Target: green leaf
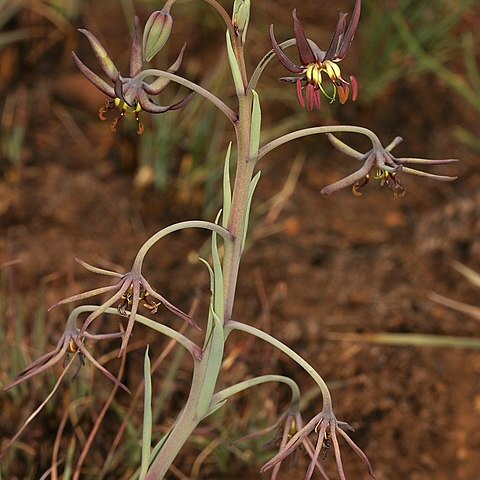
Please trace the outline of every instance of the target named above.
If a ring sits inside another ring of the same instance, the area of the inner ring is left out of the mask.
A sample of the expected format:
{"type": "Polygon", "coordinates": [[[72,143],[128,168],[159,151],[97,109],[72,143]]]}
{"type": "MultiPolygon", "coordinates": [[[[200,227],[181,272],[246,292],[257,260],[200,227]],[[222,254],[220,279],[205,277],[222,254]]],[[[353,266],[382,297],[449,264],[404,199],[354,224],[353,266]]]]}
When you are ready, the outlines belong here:
{"type": "Polygon", "coordinates": [[[253,178],[250,183],[249,188],[247,203],[245,214],[244,223],[243,233],[242,246],[242,251],[244,250],[248,231],[248,227],[251,207],[251,205],[255,189],[257,185],[261,175],[261,171],[259,171],[253,178]]]}
{"type": "Polygon", "coordinates": [[[225,159],[224,167],[223,180],[223,209],[222,226],[226,229],[231,209],[232,195],[231,189],[230,172],[230,161],[232,142],[230,142],[227,151],[225,159]]]}
{"type": "MultiPolygon", "coordinates": [[[[213,294],[214,302],[214,311],[219,318],[223,318],[223,272],[218,249],[217,238],[217,233],[212,231],[211,251],[212,255],[214,278],[214,290],[213,294]]],[[[215,223],[218,223],[221,214],[221,210],[216,218],[215,223]]]]}
{"type": "Polygon", "coordinates": [[[232,45],[229,31],[227,29],[226,33],[226,37],[227,53],[230,66],[235,86],[237,96],[243,96],[245,92],[242,78],[239,65],[235,56],[232,45]]]}
{"type": "Polygon", "coordinates": [[[250,159],[256,159],[258,153],[260,141],[261,125],[261,109],[258,95],[255,90],[252,90],[253,97],[252,116],[252,120],[250,136],[250,146],[249,155],[250,159]]]}
{"type": "Polygon", "coordinates": [[[152,420],[152,394],[151,371],[150,361],[148,353],[149,348],[148,344],[145,352],[144,363],[144,410],[143,421],[142,444],[141,466],[139,479],[144,479],[148,470],[151,451],[152,420]]]}

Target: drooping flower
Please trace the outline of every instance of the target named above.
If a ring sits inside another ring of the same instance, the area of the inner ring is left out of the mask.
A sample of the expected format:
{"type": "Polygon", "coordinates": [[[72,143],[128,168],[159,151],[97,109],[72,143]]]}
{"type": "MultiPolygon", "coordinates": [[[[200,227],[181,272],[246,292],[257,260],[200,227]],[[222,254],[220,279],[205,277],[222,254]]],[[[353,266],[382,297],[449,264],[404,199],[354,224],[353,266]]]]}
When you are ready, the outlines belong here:
{"type": "Polygon", "coordinates": [[[341,436],[358,456],[364,464],[371,477],[375,478],[373,470],[367,457],[363,451],[351,440],[345,430],[353,431],[353,428],[347,423],[338,421],[329,407],[327,407],[313,418],[304,426],[298,424],[296,433],[292,436],[286,436],[287,441],[283,441],[280,449],[277,455],[267,462],[261,469],[262,473],[270,469],[275,468],[288,456],[295,452],[301,445],[306,446],[308,454],[310,458],[310,463],[304,478],[306,480],[310,480],[317,468],[325,480],[329,478],[320,462],[320,456],[326,457],[329,450],[333,444],[334,454],[338,473],[341,480],[346,480],[342,462],[338,437],[341,436]],[[316,444],[312,452],[311,450],[311,442],[309,437],[313,434],[316,435],[316,444]]]}
{"type": "Polygon", "coordinates": [[[285,54],[274,37],[273,24],[270,28],[270,34],[273,50],[281,64],[288,70],[298,76],[281,78],[280,80],[296,84],[297,97],[301,106],[310,110],[314,108],[320,108],[321,102],[320,92],[332,101],[338,96],[340,103],[343,104],[348,100],[351,90],[353,102],[358,96],[358,85],[356,79],[353,75],[349,77],[349,82],[343,78],[338,63],[345,58],[355,35],[360,16],[361,6],[361,0],[356,0],[351,20],[347,26],[347,13],[340,12],[336,28],[329,45],[326,51],[321,50],[314,42],[306,37],[302,26],[296,15],[296,10],[293,10],[294,33],[300,59],[300,65],[294,64],[285,54]],[[323,86],[323,77],[324,73],[332,83],[333,91],[330,95],[323,86]],[[305,90],[305,99],[302,91],[305,90]]]}
{"type": "Polygon", "coordinates": [[[64,299],[54,304],[50,309],[73,302],[82,300],[106,293],[112,292],[114,294],[95,310],[91,312],[84,322],[78,334],[83,335],[90,324],[110,307],[119,301],[120,303],[117,308],[120,313],[128,318],[126,330],[123,336],[122,344],[120,349],[119,356],[123,355],[126,350],[130,336],[134,327],[135,317],[140,306],[140,302],[145,302],[141,304],[153,314],[157,312],[160,305],[164,305],[167,309],[178,317],[188,321],[193,327],[198,328],[193,319],[187,314],[172,304],[160,294],[154,290],[142,274],[133,269],[129,273],[122,274],[118,272],[101,269],[90,265],[81,260],[77,259],[78,263],[91,272],[115,278],[119,281],[113,285],[102,287],[78,294],[64,299]],[[149,298],[157,299],[158,303],[149,301],[149,298]]]}
{"type": "Polygon", "coordinates": [[[122,337],[124,333],[120,332],[103,334],[91,334],[85,331],[82,334],[76,326],[77,315],[75,309],[69,316],[65,330],[54,349],[34,361],[21,372],[17,376],[10,384],[6,385],[3,389],[8,390],[21,383],[43,372],[61,361],[63,362],[64,368],[71,354],[78,356],[78,362],[77,371],[74,376],[78,373],[86,358],[109,379],[130,394],[130,391],[123,384],[94,358],[84,344],[84,338],[95,341],[122,337]]]}
{"type": "MultiPolygon", "coordinates": [[[[112,122],[112,131],[115,131],[119,120],[126,114],[134,114],[137,122],[137,134],[143,134],[144,127],[139,118],[139,112],[143,110],[150,113],[163,113],[183,107],[190,99],[193,93],[189,94],[181,100],[171,105],[163,106],[157,104],[150,98],[161,93],[170,82],[161,76],[150,83],[146,82],[143,74],[142,47],[140,20],[136,16],[134,21],[135,27],[131,52],[129,76],[122,76],[102,45],[92,33],[84,29],[78,30],[86,36],[103,70],[111,83],[108,83],[98,76],[83,63],[73,51],[73,58],[77,66],[87,79],[97,88],[110,98],[99,108],[98,115],[101,120],[106,120],[105,113],[118,107],[121,111],[119,116],[112,122]]],[[[176,60],[167,71],[174,74],[180,67],[185,48],[185,44],[176,60]]]]}
{"type": "Polygon", "coordinates": [[[398,174],[402,173],[406,173],[429,178],[438,181],[447,182],[455,180],[456,176],[439,175],[421,171],[405,166],[409,164],[430,165],[443,165],[453,163],[458,161],[458,159],[448,159],[436,160],[417,158],[400,158],[394,157],[390,152],[402,141],[402,137],[397,137],[385,148],[380,145],[374,146],[371,150],[364,154],[354,149],[331,134],[327,134],[330,141],[338,150],[362,162],[362,167],[353,173],[342,179],[332,184],[325,187],[321,190],[322,194],[327,195],[331,194],[340,189],[351,186],[352,192],[355,196],[362,196],[360,190],[368,183],[371,178],[379,180],[381,186],[386,186],[393,192],[394,196],[403,196],[406,191],[406,187],[402,184],[398,178],[398,174]]]}

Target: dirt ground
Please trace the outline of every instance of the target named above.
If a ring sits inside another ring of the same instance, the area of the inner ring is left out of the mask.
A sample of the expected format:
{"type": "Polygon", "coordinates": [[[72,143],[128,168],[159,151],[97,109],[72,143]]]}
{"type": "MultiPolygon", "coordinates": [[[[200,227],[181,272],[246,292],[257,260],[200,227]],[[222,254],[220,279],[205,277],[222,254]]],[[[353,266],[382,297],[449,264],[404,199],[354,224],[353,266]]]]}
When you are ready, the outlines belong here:
{"type": "MultiPolygon", "coordinates": [[[[358,199],[347,190],[323,198],[319,189],[354,170],[356,162],[335,152],[324,138],[307,139],[299,153],[306,157],[295,190],[271,225],[257,208],[282,189],[300,145],[282,148],[264,159],[251,241],[242,266],[234,317],[242,321],[261,325],[304,356],[331,385],[337,416],[356,427],[352,438],[370,457],[378,480],[477,480],[480,476],[480,353],[459,348],[404,347],[375,345],[348,340],[348,334],[371,332],[420,333],[478,338],[479,321],[445,308],[428,299],[431,291],[478,306],[478,291],[451,267],[454,260],[480,272],[480,179],[478,157],[452,139],[453,125],[470,124],[476,118],[432,76],[418,82],[399,83],[372,105],[350,104],[321,115],[320,124],[335,120],[370,127],[387,143],[396,135],[404,136],[397,155],[438,158],[459,157],[463,161],[446,169],[460,179],[447,185],[420,178],[402,176],[408,193],[400,199],[372,182],[358,199]],[[267,298],[281,291],[266,314],[263,289],[267,298]]],[[[2,82],[2,97],[21,87],[28,92],[28,127],[20,167],[0,164],[0,261],[21,260],[14,268],[15,291],[33,312],[41,289],[43,308],[65,296],[104,284],[100,280],[74,263],[74,256],[104,267],[127,268],[144,239],[167,224],[203,215],[199,205],[178,204],[174,186],[161,193],[151,187],[137,188],[134,182],[137,166],[137,137],[121,128],[115,135],[95,115],[103,99],[75,72],[62,45],[48,52],[43,61],[27,67],[14,55],[12,74],[2,82]]],[[[174,236],[157,247],[148,264],[151,281],[167,297],[186,310],[197,293],[208,294],[208,280],[201,266],[191,260],[207,238],[195,231],[174,236]]],[[[304,389],[312,386],[297,368],[276,352],[267,362],[264,347],[252,346],[248,356],[239,352],[237,359],[248,376],[268,369],[269,362],[297,379],[304,389]]],[[[345,448],[342,453],[349,479],[368,478],[356,456],[345,448]]],[[[231,474],[221,478],[260,478],[258,464],[246,473],[245,464],[232,461],[231,474]]],[[[285,469],[284,478],[303,478],[304,464],[300,458],[298,465],[285,469]]],[[[63,312],[50,312],[48,321],[58,325],[63,312]]],[[[199,478],[218,478],[210,464],[199,478]]],[[[305,416],[316,414],[320,407],[311,401],[305,416]]],[[[101,30],[110,45],[115,43],[108,30],[101,30]]],[[[94,61],[82,42],[83,58],[94,61]]],[[[3,439],[16,431],[10,422],[3,439]]],[[[114,430],[115,417],[108,419],[108,428],[114,430]]],[[[50,345],[58,338],[52,329],[50,345]]],[[[286,85],[284,95],[295,95],[286,85]]],[[[320,123],[313,113],[308,120],[320,123]]],[[[139,376],[130,372],[132,383],[139,376]]],[[[265,117],[274,120],[274,110],[265,117]]],[[[187,454],[180,462],[190,462],[187,454]]]]}

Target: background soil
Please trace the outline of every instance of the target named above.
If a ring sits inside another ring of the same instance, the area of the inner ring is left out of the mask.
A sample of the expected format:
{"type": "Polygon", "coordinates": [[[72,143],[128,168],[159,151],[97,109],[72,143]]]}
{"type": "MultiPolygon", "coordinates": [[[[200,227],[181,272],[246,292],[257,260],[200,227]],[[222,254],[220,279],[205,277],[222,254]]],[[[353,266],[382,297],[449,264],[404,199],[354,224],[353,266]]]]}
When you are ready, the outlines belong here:
{"type": "MultiPolygon", "coordinates": [[[[443,479],[474,480],[480,477],[480,355],[473,349],[382,346],[350,341],[347,334],[366,332],[425,333],[478,338],[479,321],[432,303],[428,295],[433,291],[478,306],[478,291],[450,266],[455,259],[480,272],[480,176],[476,167],[480,159],[451,138],[453,125],[478,125],[478,118],[432,76],[409,80],[408,73],[372,103],[327,106],[307,117],[311,124],[352,123],[370,127],[387,143],[398,134],[405,139],[395,152],[400,156],[459,157],[463,162],[445,169],[460,178],[449,185],[403,175],[408,194],[394,199],[389,191],[371,183],[359,199],[346,190],[325,198],[318,192],[325,185],[353,171],[354,161],[335,153],[324,138],[312,138],[277,151],[265,158],[258,190],[253,237],[242,267],[235,318],[264,327],[304,355],[331,385],[337,416],[355,426],[354,440],[370,456],[378,479],[443,479]],[[295,191],[272,224],[259,208],[281,189],[298,154],[306,157],[295,191]]],[[[87,64],[95,65],[85,41],[74,35],[46,50],[35,62],[27,54],[33,43],[15,45],[10,59],[1,56],[2,97],[21,88],[26,92],[28,125],[21,166],[0,163],[0,263],[17,259],[21,262],[9,268],[10,290],[3,290],[4,302],[20,297],[31,323],[39,306],[45,308],[64,296],[102,285],[102,280],[82,270],[74,261],[74,256],[104,267],[128,268],[139,246],[149,235],[170,223],[206,215],[198,202],[182,203],[172,166],[171,186],[162,192],[136,186],[139,140],[127,124],[114,135],[96,117],[96,108],[104,101],[73,68],[68,54],[71,38],[87,64]]],[[[202,266],[193,260],[207,237],[197,232],[185,232],[163,242],[149,259],[149,278],[165,296],[185,310],[195,297],[208,295],[208,280],[202,266]]],[[[305,390],[312,387],[307,378],[283,357],[240,337],[228,350],[235,367],[225,367],[227,379],[275,370],[294,376],[305,390]]],[[[127,32],[115,1],[86,5],[78,24],[101,33],[113,57],[126,64],[127,32]]],[[[206,32],[187,20],[176,23],[172,52],[181,44],[181,33],[193,34],[182,69],[188,79],[197,76],[198,64],[213,64],[222,32],[212,34],[213,48],[201,42],[206,32]]],[[[134,351],[127,365],[126,384],[135,386],[141,378],[142,344],[155,341],[149,333],[136,326],[134,351]]],[[[23,436],[23,443],[39,449],[41,444],[53,443],[56,427],[39,421],[23,436]]],[[[260,478],[259,465],[248,466],[243,457],[230,456],[223,478],[260,478]]],[[[281,388],[262,393],[260,409],[282,411],[287,398],[281,388]]],[[[188,390],[188,362],[165,417],[167,422],[179,411],[181,398],[188,390]]],[[[264,121],[274,123],[297,107],[276,99],[270,109],[265,106],[264,121]]],[[[11,437],[26,411],[2,413],[1,438],[11,437]]],[[[48,314],[48,346],[56,343],[65,310],[48,314]]],[[[357,458],[345,448],[343,456],[349,478],[367,478],[357,458]]],[[[360,36],[357,56],[351,54],[341,67],[355,73],[362,86],[360,36]]],[[[187,448],[176,466],[189,473],[196,448],[187,448]]],[[[110,439],[119,419],[113,413],[105,418],[103,438],[110,439]]],[[[285,478],[303,478],[304,459],[299,458],[297,465],[285,469],[285,478]]],[[[259,86],[260,93],[282,73],[281,68],[271,67],[259,86]]],[[[199,478],[218,478],[218,464],[208,459],[199,478]]],[[[249,400],[240,400],[237,413],[246,428],[238,436],[250,432],[246,414],[249,400]]],[[[12,478],[28,478],[22,467],[22,457],[29,454],[20,449],[12,478]]],[[[251,55],[258,60],[266,49],[267,42],[256,37],[251,55]]],[[[321,14],[318,31],[335,22],[336,11],[321,14]]],[[[255,32],[265,31],[270,20],[264,11],[255,21],[255,32]]],[[[49,466],[48,457],[38,452],[39,462],[36,479],[49,466]]],[[[269,12],[289,26],[289,8],[269,12]]],[[[27,333],[23,347],[33,359],[41,352],[35,350],[27,333]]],[[[318,398],[307,405],[306,418],[320,410],[318,398]]],[[[178,327],[178,322],[163,311],[157,317],[178,327]]],[[[312,6],[303,16],[314,19],[320,7],[312,6]]],[[[280,95],[295,97],[293,90],[283,85],[280,95]]],[[[2,412],[11,404],[5,393],[1,397],[2,412]]],[[[97,457],[110,447],[99,443],[97,457]]],[[[163,343],[152,343],[158,354],[163,343]]],[[[235,419],[225,416],[223,423],[233,423],[235,419]]],[[[368,146],[351,137],[362,149],[368,146]]],[[[119,402],[128,406],[127,396],[119,402]]]]}

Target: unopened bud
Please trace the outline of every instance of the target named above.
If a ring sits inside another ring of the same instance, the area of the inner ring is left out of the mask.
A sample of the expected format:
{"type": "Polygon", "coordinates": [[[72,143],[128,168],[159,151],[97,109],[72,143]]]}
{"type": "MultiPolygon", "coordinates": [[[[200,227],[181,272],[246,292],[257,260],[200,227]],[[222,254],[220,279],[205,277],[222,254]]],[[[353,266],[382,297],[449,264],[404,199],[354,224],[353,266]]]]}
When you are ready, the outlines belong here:
{"type": "Polygon", "coordinates": [[[246,34],[250,16],[250,0],[235,0],[233,10],[233,22],[234,26],[238,32],[242,37],[242,43],[245,43],[246,34]]]}
{"type": "Polygon", "coordinates": [[[146,23],[143,34],[143,54],[145,61],[149,62],[163,47],[169,38],[173,24],[173,19],[169,12],[169,8],[160,11],[156,11],[152,13],[146,23]]]}

